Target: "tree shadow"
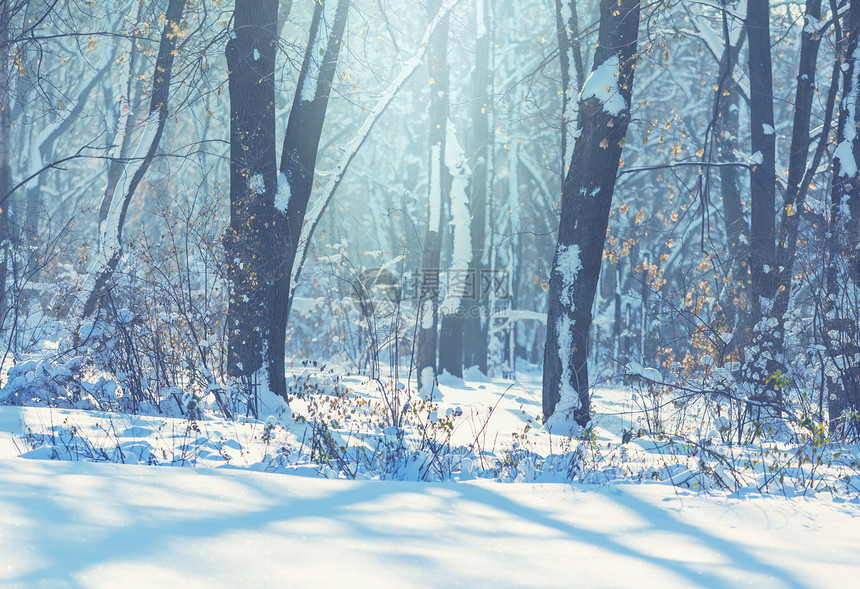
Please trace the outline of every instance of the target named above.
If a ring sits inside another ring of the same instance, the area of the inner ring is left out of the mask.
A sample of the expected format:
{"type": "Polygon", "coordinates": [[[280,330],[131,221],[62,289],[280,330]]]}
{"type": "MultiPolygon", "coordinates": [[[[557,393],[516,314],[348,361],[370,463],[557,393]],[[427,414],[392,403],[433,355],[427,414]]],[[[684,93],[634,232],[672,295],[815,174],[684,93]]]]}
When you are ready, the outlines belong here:
{"type": "MultiPolygon", "coordinates": [[[[20,469],[8,469],[0,462],[0,501],[24,526],[25,549],[37,555],[30,570],[0,578],[0,583],[29,587],[60,579],[71,580],[105,563],[155,563],[169,568],[183,565],[164,561],[171,547],[228,542],[236,534],[248,533],[276,540],[288,536],[306,524],[312,530],[308,542],[320,542],[319,550],[327,550],[328,538],[313,531],[320,521],[339,531],[355,555],[377,567],[406,568],[416,573],[412,583],[426,577],[427,585],[438,586],[446,577],[468,586],[486,586],[488,574],[511,583],[514,564],[501,562],[495,570],[470,570],[446,561],[445,542],[457,541],[495,562],[506,556],[492,550],[529,554],[529,538],[586,544],[611,554],[595,563],[570,561],[577,567],[600,566],[621,556],[650,564],[678,576],[691,586],[725,588],[728,576],[717,574],[717,565],[700,566],[650,549],[646,552],[621,540],[618,530],[597,531],[574,525],[551,512],[527,506],[507,496],[513,487],[469,484],[326,481],[275,474],[47,462],[20,469]]],[[[734,573],[764,575],[786,587],[799,589],[807,587],[787,571],[759,559],[743,547],[676,519],[663,510],[626,492],[586,491],[598,493],[646,521],[645,529],[667,532],[715,550],[725,562],[719,569],[734,573]]],[[[559,583],[574,584],[576,579],[559,577],[559,583]]],[[[564,515],[577,515],[575,503],[564,515]]],[[[528,580],[529,576],[517,577],[517,585],[528,580]]],[[[582,502],[581,509],[593,507],[592,502],[582,502]]],[[[290,553],[279,556],[289,564],[290,553]]],[[[264,560],[246,566],[267,565],[264,560]]],[[[286,565],[273,569],[286,571],[286,565]]]]}

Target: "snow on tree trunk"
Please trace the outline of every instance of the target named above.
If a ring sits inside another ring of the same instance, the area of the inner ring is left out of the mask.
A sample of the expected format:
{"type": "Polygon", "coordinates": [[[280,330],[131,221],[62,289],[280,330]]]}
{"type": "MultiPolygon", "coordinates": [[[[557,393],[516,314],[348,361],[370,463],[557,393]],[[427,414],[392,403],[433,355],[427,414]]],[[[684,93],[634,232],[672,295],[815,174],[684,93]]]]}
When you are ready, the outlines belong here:
{"type": "Polygon", "coordinates": [[[584,80],[584,66],[580,48],[578,16],[576,0],[555,0],[557,37],[559,49],[559,58],[561,74],[561,173],[563,178],[568,164],[568,144],[572,127],[575,102],[574,98],[578,93],[584,80]]]}
{"type": "Polygon", "coordinates": [[[454,376],[463,378],[463,362],[464,326],[467,298],[474,297],[474,289],[475,283],[469,272],[473,250],[471,240],[471,218],[468,193],[471,171],[466,161],[464,152],[457,139],[453,124],[449,120],[445,150],[445,163],[448,173],[451,177],[450,204],[452,235],[452,258],[448,273],[446,293],[442,307],[443,313],[440,332],[439,355],[439,372],[445,371],[454,376]]]}
{"type": "Polygon", "coordinates": [[[599,38],[591,74],[583,85],[579,105],[580,115],[570,169],[564,182],[559,235],[550,280],[543,385],[543,413],[552,432],[570,433],[577,424],[584,426],[591,420],[588,375],[588,338],[592,320],[591,312],[598,281],[606,231],[624,140],[629,122],[640,11],[640,3],[632,0],[602,0],[600,6],[599,38]]]}

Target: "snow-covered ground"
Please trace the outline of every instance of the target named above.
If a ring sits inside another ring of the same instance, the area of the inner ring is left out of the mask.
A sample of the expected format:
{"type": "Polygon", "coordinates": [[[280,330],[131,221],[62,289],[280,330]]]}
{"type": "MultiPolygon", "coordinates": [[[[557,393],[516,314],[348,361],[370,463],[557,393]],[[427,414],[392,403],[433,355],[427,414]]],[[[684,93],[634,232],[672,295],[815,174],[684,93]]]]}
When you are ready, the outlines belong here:
{"type": "MultiPolygon", "coordinates": [[[[577,462],[576,482],[564,482],[575,442],[545,432],[539,423],[540,389],[536,374],[525,372],[516,382],[442,379],[441,400],[413,417],[419,426],[398,468],[366,462],[366,454],[345,450],[339,456],[356,462],[341,465],[358,480],[347,480],[336,463],[320,464],[320,457],[333,457],[307,443],[311,425],[286,419],[227,421],[211,413],[194,422],[155,415],[133,416],[43,407],[0,406],[0,587],[445,587],[457,585],[468,587],[852,587],[860,574],[860,499],[856,495],[787,487],[779,494],[759,494],[756,475],[743,488],[699,490],[705,476],[681,464],[685,460],[642,438],[619,443],[619,436],[639,425],[632,391],[601,391],[588,457],[577,462]],[[446,439],[446,456],[433,454],[446,439]]],[[[363,377],[340,375],[332,382],[293,400],[295,415],[325,415],[337,445],[391,443],[397,437],[384,427],[370,437],[356,437],[355,432],[373,432],[383,388],[363,377]]],[[[323,383],[319,376],[296,374],[296,383],[323,383]]]]}
{"type": "Polygon", "coordinates": [[[193,469],[10,459],[0,459],[0,585],[7,587],[327,587],[738,587],[852,587],[860,571],[860,504],[838,503],[827,497],[801,498],[748,497],[741,499],[700,495],[659,484],[594,486],[573,486],[565,484],[427,483],[334,480],[223,469],[193,469]]]}

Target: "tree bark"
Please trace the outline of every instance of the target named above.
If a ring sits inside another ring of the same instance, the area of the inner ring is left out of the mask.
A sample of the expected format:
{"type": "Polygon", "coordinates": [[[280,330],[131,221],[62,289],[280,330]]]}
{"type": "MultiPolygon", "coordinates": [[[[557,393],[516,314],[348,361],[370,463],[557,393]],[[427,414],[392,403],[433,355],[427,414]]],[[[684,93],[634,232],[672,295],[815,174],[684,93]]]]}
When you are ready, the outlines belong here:
{"type": "Polygon", "coordinates": [[[264,230],[275,222],[274,200],[277,183],[275,131],[275,96],[274,75],[276,51],[277,0],[245,0],[236,4],[232,33],[226,47],[226,57],[229,71],[228,86],[230,97],[230,225],[224,237],[230,293],[227,319],[228,341],[228,373],[232,376],[245,378],[249,387],[261,384],[252,381],[264,367],[265,348],[270,336],[271,325],[268,319],[267,296],[276,263],[271,232],[264,230]]]}
{"type": "Polygon", "coordinates": [[[776,238],[775,223],[776,200],[775,143],[771,46],[769,31],[770,12],[768,0],[749,0],[746,25],[749,48],[750,102],[750,118],[751,150],[757,161],[750,174],[751,208],[751,232],[750,267],[753,292],[754,317],[761,318],[762,299],[773,299],[775,287],[776,238]]]}
{"type": "MultiPolygon", "coordinates": [[[[769,315],[778,321],[774,331],[775,351],[782,355],[785,336],[785,315],[788,309],[792,288],[800,222],[809,183],[808,175],[818,167],[819,156],[813,157],[813,163],[809,166],[811,140],[810,131],[813,103],[817,90],[816,79],[817,59],[821,36],[816,26],[821,18],[821,0],[807,0],[805,22],[811,24],[804,27],[801,39],[800,60],[794,104],[794,111],[787,183],[782,208],[778,215],[780,219],[778,236],[775,275],[776,282],[774,303],[769,315]]],[[[823,128],[829,130],[823,134],[822,142],[829,133],[832,105],[828,105],[823,128]]]]}
{"type": "Polygon", "coordinates": [[[584,427],[590,420],[590,403],[588,379],[588,339],[592,317],[591,312],[598,281],[606,231],[624,140],[630,119],[630,103],[633,87],[640,8],[640,2],[631,0],[602,0],[600,6],[599,38],[591,75],[584,85],[580,97],[578,130],[570,168],[564,183],[558,245],[554,257],[550,281],[543,386],[543,412],[551,428],[564,430],[571,427],[571,418],[584,427]]]}

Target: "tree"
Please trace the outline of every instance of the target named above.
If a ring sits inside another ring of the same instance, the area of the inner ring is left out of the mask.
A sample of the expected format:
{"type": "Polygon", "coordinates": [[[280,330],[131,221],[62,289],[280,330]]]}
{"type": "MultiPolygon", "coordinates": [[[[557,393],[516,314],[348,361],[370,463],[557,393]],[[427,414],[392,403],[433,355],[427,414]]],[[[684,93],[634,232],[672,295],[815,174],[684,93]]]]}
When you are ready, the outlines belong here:
{"type": "Polygon", "coordinates": [[[770,30],[770,13],[768,0],[752,0],[748,2],[746,27],[749,50],[748,65],[750,76],[750,142],[752,154],[752,168],[750,174],[751,215],[750,220],[751,237],[749,262],[751,281],[751,301],[750,324],[753,330],[750,343],[756,348],[751,350],[746,359],[752,381],[763,382],[772,370],[773,341],[765,337],[770,333],[756,332],[756,328],[772,301],[775,293],[776,247],[776,173],[775,169],[776,141],[774,124],[773,83],[770,30]]]}
{"type": "MultiPolygon", "coordinates": [[[[428,223],[423,244],[419,288],[417,337],[415,359],[417,386],[423,395],[431,395],[436,383],[439,310],[438,304],[439,290],[439,271],[442,241],[443,198],[450,181],[445,164],[445,153],[448,117],[448,34],[450,17],[446,11],[431,40],[431,46],[428,54],[430,94],[429,115],[430,127],[428,139],[429,145],[428,169],[429,173],[428,194],[429,212],[428,223]]],[[[436,1],[429,14],[436,14],[440,2],[436,1]]]]}
{"type": "Polygon", "coordinates": [[[316,158],[349,8],[349,0],[321,0],[315,4],[308,41],[289,116],[279,167],[275,160],[275,95],[274,74],[277,42],[278,0],[247,0],[236,4],[234,11],[234,29],[226,48],[231,106],[230,225],[224,238],[231,290],[227,317],[229,374],[244,380],[248,386],[270,391],[287,399],[284,365],[284,342],[289,306],[291,276],[313,183],[316,158]]]}
{"type": "Polygon", "coordinates": [[[444,371],[459,378],[463,377],[463,366],[465,311],[467,298],[474,297],[474,281],[477,277],[469,275],[474,250],[471,241],[471,215],[468,190],[471,174],[464,152],[456,136],[453,124],[449,122],[445,147],[445,167],[451,179],[450,190],[450,203],[452,254],[445,297],[442,307],[445,312],[441,321],[439,341],[439,373],[444,371]]]}
{"type": "Polygon", "coordinates": [[[640,8],[640,3],[632,0],[602,0],[600,4],[599,36],[591,74],[584,84],[579,99],[579,123],[569,171],[564,181],[557,249],[554,256],[550,280],[543,382],[543,413],[546,420],[555,415],[550,426],[569,427],[571,417],[582,427],[590,422],[590,401],[588,385],[588,339],[592,318],[591,312],[598,281],[610,208],[626,133],[630,120],[630,103],[633,87],[640,8]]]}
{"type": "MultiPolygon", "coordinates": [[[[809,24],[802,29],[786,183],[780,207],[776,208],[775,133],[773,125],[773,89],[767,2],[750,3],[747,21],[747,34],[750,44],[750,116],[751,146],[755,160],[750,176],[751,204],[751,230],[750,265],[752,284],[751,310],[747,327],[751,332],[746,354],[747,376],[753,383],[764,384],[767,390],[770,376],[786,370],[785,347],[786,316],[793,291],[800,226],[810,185],[824,153],[832,120],[837,74],[835,69],[823,119],[823,129],[816,148],[811,152],[813,141],[810,135],[814,101],[817,91],[816,76],[822,24],[821,0],[807,0],[803,21],[809,24]]],[[[780,404],[783,396],[778,392],[773,397],[780,404]]]]}
{"type": "Polygon", "coordinates": [[[487,244],[487,202],[492,189],[492,177],[490,173],[491,144],[489,121],[492,105],[492,77],[489,66],[490,56],[490,27],[492,23],[492,3],[487,0],[475,0],[477,22],[476,31],[476,59],[471,81],[472,107],[470,115],[470,125],[466,143],[467,155],[472,167],[469,202],[471,211],[470,236],[472,251],[468,277],[475,280],[474,295],[469,302],[463,329],[463,367],[477,366],[482,373],[487,374],[487,321],[484,316],[488,309],[481,278],[486,269],[487,244]]]}
{"type": "Polygon", "coordinates": [[[6,278],[10,239],[8,205],[8,197],[11,186],[11,168],[10,164],[11,136],[9,68],[9,61],[10,33],[9,29],[13,14],[18,10],[7,0],[1,0],[0,5],[0,195],[4,196],[0,204],[0,248],[2,252],[0,259],[0,317],[4,317],[6,308],[6,278]]]}
{"type": "MultiPolygon", "coordinates": [[[[88,317],[94,313],[123,254],[123,230],[130,202],[156,155],[167,121],[169,112],[168,103],[177,43],[180,37],[182,17],[187,0],[169,0],[152,77],[152,89],[148,113],[137,134],[138,144],[124,161],[114,160],[107,188],[100,208],[99,247],[94,262],[82,287],[79,299],[81,316],[88,317]]],[[[120,127],[125,133],[123,140],[130,140],[129,134],[131,130],[127,124],[120,127]]]]}
{"type": "Polygon", "coordinates": [[[856,309],[860,293],[860,171],[857,166],[860,161],[860,107],[860,64],[858,58],[860,51],[860,1],[850,0],[842,31],[841,52],[837,61],[841,62],[843,91],[840,102],[836,139],[837,143],[833,160],[833,181],[831,191],[827,270],[827,345],[831,364],[836,370],[828,375],[829,411],[831,429],[860,433],[860,421],[855,417],[860,408],[860,336],[856,309]]]}
{"type": "Polygon", "coordinates": [[[573,98],[579,91],[584,80],[584,68],[579,39],[579,20],[576,0],[555,0],[556,22],[561,76],[562,96],[561,121],[561,167],[563,177],[567,166],[567,150],[569,138],[569,129],[572,119],[570,111],[573,106],[573,98]]]}

